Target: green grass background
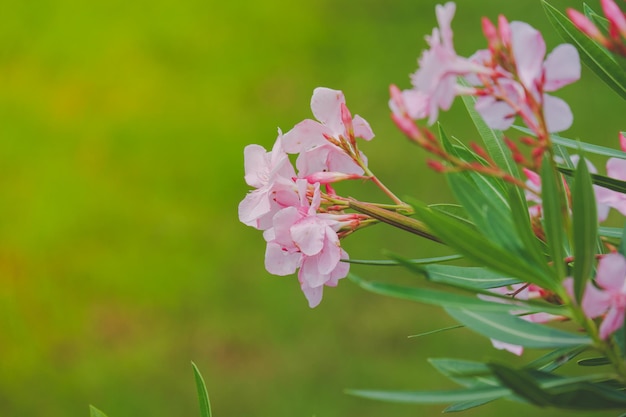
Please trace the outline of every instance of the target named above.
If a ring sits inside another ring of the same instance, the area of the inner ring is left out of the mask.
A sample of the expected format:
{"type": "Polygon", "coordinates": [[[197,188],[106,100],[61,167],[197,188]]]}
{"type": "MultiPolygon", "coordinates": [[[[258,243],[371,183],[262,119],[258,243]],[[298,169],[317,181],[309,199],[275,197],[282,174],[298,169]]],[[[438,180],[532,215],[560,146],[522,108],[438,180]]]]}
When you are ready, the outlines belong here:
{"type": "MultiPolygon", "coordinates": [[[[491,358],[518,363],[513,355],[492,350],[488,341],[463,330],[410,340],[406,336],[454,324],[441,310],[365,293],[346,280],[327,292],[320,307],[309,309],[294,277],[272,277],[263,268],[264,243],[260,233],[237,222],[237,205],[248,190],[243,180],[243,147],[252,142],[271,148],[279,126],[284,131],[310,115],[309,100],[316,85],[344,90],[350,109],[368,119],[378,137],[363,146],[371,167],[398,195],[412,195],[430,203],[452,201],[441,177],[424,168],[425,154],[404,139],[388,119],[388,84],[407,88],[426,34],[435,26],[434,1],[403,0],[233,1],[108,1],[44,0],[24,2],[8,0],[0,12],[0,416],[86,416],[92,403],[112,417],[198,416],[191,362],[195,362],[205,377],[216,416],[378,416],[439,415],[443,406],[421,407],[373,402],[344,395],[345,388],[436,389],[454,386],[427,366],[426,357],[491,358]]],[[[586,70],[582,81],[559,94],[570,102],[577,120],[566,135],[617,147],[617,129],[624,129],[622,101],[586,70]]],[[[512,20],[524,20],[544,31],[549,50],[560,42],[537,2],[464,1],[460,2],[453,25],[458,52],[466,55],[485,45],[480,32],[480,17],[504,13],[512,20]]],[[[381,258],[383,248],[413,257],[443,255],[446,250],[384,226],[376,226],[344,241],[344,246],[353,258],[381,258]]],[[[570,415],[513,403],[497,402],[464,415],[570,415]]],[[[462,108],[456,106],[441,118],[448,133],[469,140],[478,140],[462,108]]],[[[368,278],[404,277],[402,270],[356,267],[352,270],[368,278]]],[[[384,200],[369,184],[338,187],[342,191],[373,200],[384,200]]],[[[554,5],[582,7],[579,2],[562,0],[554,5]]]]}

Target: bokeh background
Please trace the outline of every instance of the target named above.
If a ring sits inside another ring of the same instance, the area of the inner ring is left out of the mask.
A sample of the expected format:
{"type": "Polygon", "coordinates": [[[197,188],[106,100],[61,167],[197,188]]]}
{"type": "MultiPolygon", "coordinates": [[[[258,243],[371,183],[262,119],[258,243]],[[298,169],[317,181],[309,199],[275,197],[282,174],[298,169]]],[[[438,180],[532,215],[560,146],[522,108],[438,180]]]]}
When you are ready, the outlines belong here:
{"type": "MultiPolygon", "coordinates": [[[[442,389],[454,386],[431,369],[425,358],[444,356],[479,360],[491,358],[519,363],[513,355],[492,350],[488,341],[463,329],[416,339],[407,336],[454,324],[441,310],[366,293],[347,280],[327,291],[320,307],[309,309],[294,277],[272,277],[263,268],[264,243],[260,233],[238,222],[237,205],[248,190],[243,180],[243,147],[252,142],[271,148],[279,126],[284,131],[310,115],[309,100],[316,85],[344,90],[350,109],[368,119],[378,137],[363,146],[374,172],[399,195],[411,195],[428,202],[451,202],[442,178],[424,168],[425,154],[405,140],[388,119],[388,84],[407,88],[426,34],[435,26],[434,0],[211,1],[201,0],[103,1],[47,0],[7,1],[0,12],[0,416],[86,416],[92,403],[112,417],[137,416],[166,417],[199,415],[190,361],[196,362],[207,382],[215,416],[376,416],[439,415],[443,406],[421,407],[374,402],[344,395],[345,388],[442,389]]],[[[586,70],[582,81],[561,91],[577,116],[573,127],[565,135],[617,147],[616,130],[624,128],[621,100],[586,70]]],[[[466,55],[483,46],[479,17],[505,13],[511,20],[525,20],[543,31],[550,49],[560,42],[544,15],[539,1],[461,1],[453,24],[458,52],[466,55]]],[[[444,255],[446,249],[378,225],[343,242],[352,258],[381,258],[383,248],[412,257],[444,255]]],[[[471,416],[533,413],[538,416],[570,415],[556,410],[535,410],[520,404],[497,402],[465,414],[471,416]]],[[[461,107],[456,106],[441,118],[448,133],[467,140],[478,139],[461,107]]],[[[418,280],[398,269],[352,267],[366,278],[418,280]]],[[[338,189],[373,201],[384,198],[368,184],[355,184],[338,189]]],[[[557,7],[582,6],[580,1],[553,1],[557,7]]]]}

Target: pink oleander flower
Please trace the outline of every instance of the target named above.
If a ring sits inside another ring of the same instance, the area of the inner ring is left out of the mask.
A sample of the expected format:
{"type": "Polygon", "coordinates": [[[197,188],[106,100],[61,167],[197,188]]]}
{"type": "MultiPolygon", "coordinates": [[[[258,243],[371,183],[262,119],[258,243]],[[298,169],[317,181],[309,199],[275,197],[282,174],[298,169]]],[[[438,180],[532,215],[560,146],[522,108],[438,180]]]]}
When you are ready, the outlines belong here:
{"type": "MultiPolygon", "coordinates": [[[[581,304],[584,313],[590,318],[595,318],[605,315],[599,329],[599,335],[601,339],[606,339],[623,325],[626,308],[626,260],[620,253],[612,253],[604,256],[598,263],[595,285],[591,282],[587,283],[581,304]]],[[[563,282],[569,294],[573,297],[573,278],[568,278],[563,282]]]]}
{"type": "MultiPolygon", "coordinates": [[[[357,115],[347,120],[345,116],[350,114],[345,106],[345,98],[341,91],[318,87],[314,91],[311,101],[311,109],[317,121],[308,119],[301,122],[283,136],[283,147],[286,152],[299,155],[296,161],[299,176],[304,177],[319,172],[327,171],[361,175],[365,172],[345,151],[332,142],[348,141],[352,137],[357,137],[367,140],[373,139],[374,134],[369,125],[363,118],[357,115]]],[[[366,163],[365,156],[360,153],[360,158],[366,163]]]]}
{"type": "Polygon", "coordinates": [[[318,214],[316,210],[320,207],[321,197],[319,182],[311,187],[305,179],[297,179],[296,184],[300,201],[296,205],[284,208],[273,216],[273,227],[263,233],[267,242],[265,265],[268,272],[277,275],[292,275],[299,267],[298,280],[311,308],[317,306],[321,300],[324,286],[336,286],[339,279],[344,278],[349,270],[349,264],[340,260],[349,258],[347,253],[341,248],[337,232],[342,225],[343,215],[318,214]],[[309,195],[312,190],[312,197],[309,203],[309,195]]]}
{"type": "MultiPolygon", "coordinates": [[[[600,187],[596,193],[597,197],[598,203],[606,206],[607,215],[610,208],[618,210],[621,214],[626,215],[626,194],[600,187]]],[[[606,166],[607,176],[613,178],[623,181],[626,181],[626,160],[618,158],[610,158],[607,162],[606,166]]],[[[620,131],[619,137],[622,150],[626,152],[626,136],[620,131]]]]}
{"type": "Polygon", "coordinates": [[[248,193],[239,205],[238,210],[239,218],[242,223],[263,230],[270,228],[273,215],[284,207],[295,204],[298,198],[292,177],[295,177],[295,171],[289,160],[288,156],[281,148],[281,131],[271,151],[267,152],[261,145],[248,145],[244,150],[245,182],[256,189],[248,193]]]}
{"type": "MultiPolygon", "coordinates": [[[[543,114],[548,132],[556,132],[568,129],[573,121],[573,116],[569,107],[565,101],[544,93],[554,91],[579,79],[581,69],[577,49],[569,44],[560,44],[544,59],[546,47],[541,33],[525,22],[512,22],[506,26],[510,32],[510,45],[518,81],[502,70],[503,78],[497,78],[492,86],[477,99],[476,108],[490,127],[502,130],[511,126],[516,115],[520,115],[529,126],[536,129],[537,118],[534,112],[536,102],[542,106],[543,114]]],[[[484,51],[480,51],[480,61],[486,63],[488,59],[484,51]]],[[[500,19],[502,25],[506,20],[500,19]]]]}
{"type": "MultiPolygon", "coordinates": [[[[423,52],[418,61],[419,68],[411,77],[412,89],[402,91],[403,104],[409,116],[416,120],[428,117],[428,123],[432,125],[438,116],[439,109],[448,110],[456,96],[468,89],[457,84],[457,76],[482,70],[467,59],[457,55],[453,43],[453,33],[451,29],[451,22],[455,14],[456,6],[454,2],[449,2],[444,5],[436,5],[436,14],[439,27],[433,29],[432,34],[426,37],[430,49],[423,52]]],[[[390,105],[394,114],[398,113],[398,106],[392,101],[390,105]]]]}

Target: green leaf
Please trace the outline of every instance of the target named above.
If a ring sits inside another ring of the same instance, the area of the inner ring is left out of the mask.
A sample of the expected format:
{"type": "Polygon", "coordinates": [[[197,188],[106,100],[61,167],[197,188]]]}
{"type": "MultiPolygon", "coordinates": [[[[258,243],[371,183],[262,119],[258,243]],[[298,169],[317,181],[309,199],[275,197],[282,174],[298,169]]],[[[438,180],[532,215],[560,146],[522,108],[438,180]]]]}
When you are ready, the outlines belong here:
{"type": "Polygon", "coordinates": [[[473,311],[484,311],[504,313],[521,309],[538,311],[539,307],[532,308],[531,306],[523,301],[508,299],[509,303],[503,303],[488,301],[472,296],[418,287],[409,287],[378,282],[366,281],[352,273],[347,276],[362,288],[375,293],[407,300],[436,306],[469,309],[473,311]]]}
{"type": "Polygon", "coordinates": [[[553,167],[550,157],[546,154],[544,157],[541,168],[541,197],[543,206],[544,222],[544,227],[548,249],[551,257],[556,274],[559,280],[565,279],[566,274],[566,270],[564,261],[565,257],[566,237],[564,231],[568,229],[565,223],[566,205],[564,198],[564,192],[561,178],[553,167]]]}
{"type": "Polygon", "coordinates": [[[460,323],[480,334],[503,342],[533,348],[548,348],[571,347],[590,344],[591,340],[587,337],[526,321],[516,316],[483,311],[481,312],[462,309],[445,308],[446,312],[460,323]]]}
{"type": "Polygon", "coordinates": [[[546,270],[546,264],[539,265],[533,264],[528,260],[497,245],[480,234],[473,228],[452,218],[432,210],[422,205],[415,205],[415,209],[418,215],[441,240],[468,258],[495,271],[502,273],[506,276],[518,278],[522,281],[534,283],[546,289],[556,289],[556,283],[546,270]]]}
{"type": "Polygon", "coordinates": [[[481,362],[447,358],[429,358],[428,361],[436,370],[453,381],[468,388],[477,387],[495,387],[500,386],[499,382],[493,376],[491,369],[485,364],[481,362]]]}
{"type": "Polygon", "coordinates": [[[519,279],[503,276],[503,275],[481,267],[465,267],[446,265],[429,265],[422,268],[428,279],[433,282],[459,286],[465,288],[487,289],[502,287],[519,283],[519,279]]]}
{"type": "Polygon", "coordinates": [[[599,410],[622,409],[626,406],[626,395],[622,392],[615,389],[611,383],[603,383],[609,379],[607,374],[591,375],[586,375],[578,377],[560,377],[551,373],[529,370],[517,370],[505,365],[490,363],[489,366],[501,382],[521,397],[536,405],[543,406],[550,406],[567,409],[580,410],[599,410]]]}
{"type": "MultiPolygon", "coordinates": [[[[570,149],[574,149],[578,151],[583,150],[587,153],[602,156],[613,157],[621,159],[626,159],[626,152],[585,142],[564,138],[555,134],[551,134],[550,137],[552,142],[570,149]]],[[[512,125],[513,128],[526,134],[533,135],[534,137],[534,132],[527,128],[515,125],[512,125]]]]}
{"type": "Polygon", "coordinates": [[[493,399],[481,400],[469,401],[459,402],[451,405],[444,409],[443,413],[446,413],[463,411],[480,406],[484,405],[499,398],[491,398],[493,399]]]}
{"type": "MultiPolygon", "coordinates": [[[[626,193],[626,181],[619,180],[598,174],[590,174],[593,184],[615,191],[622,193],[626,193]]],[[[571,176],[574,172],[574,170],[568,168],[560,167],[558,169],[565,174],[571,176]]]]}
{"type": "Polygon", "coordinates": [[[601,27],[605,30],[608,30],[609,24],[608,20],[593,10],[590,6],[583,2],[583,12],[585,16],[589,19],[597,26],[601,27]]]}
{"type": "Polygon", "coordinates": [[[90,410],[90,417],[107,417],[105,413],[101,411],[92,405],[89,406],[90,410]]]}
{"type": "Polygon", "coordinates": [[[492,388],[474,388],[454,390],[428,391],[388,391],[366,390],[347,390],[346,393],[352,395],[365,398],[390,402],[420,404],[443,404],[473,401],[492,400],[513,394],[509,389],[501,387],[494,387],[492,388]]]}
{"type": "Polygon", "coordinates": [[[560,348],[552,351],[544,355],[525,365],[525,369],[533,369],[548,372],[552,372],[568,362],[589,348],[589,346],[584,345],[580,346],[560,348]]]}
{"type": "MultiPolygon", "coordinates": [[[[476,99],[472,96],[464,95],[462,99],[467,110],[478,132],[482,139],[488,153],[497,165],[513,177],[520,178],[519,171],[509,149],[503,141],[503,135],[501,131],[490,128],[485,122],[481,115],[476,111],[475,106],[476,99]]],[[[463,78],[459,78],[458,82],[464,86],[470,86],[463,78]]],[[[521,193],[520,198],[523,199],[523,193],[521,193]]]]}
{"type": "Polygon", "coordinates": [[[613,58],[608,51],[579,31],[568,18],[555,8],[545,1],[542,1],[548,19],[566,42],[571,43],[578,49],[582,61],[591,69],[622,98],[626,99],[626,72],[622,68],[613,58]]]}
{"type": "Polygon", "coordinates": [[[602,227],[602,226],[598,228],[598,233],[600,236],[612,238],[621,238],[622,236],[622,229],[618,228],[608,227],[602,227]]]}
{"type": "Polygon", "coordinates": [[[353,264],[358,264],[380,266],[396,266],[401,265],[405,262],[417,265],[424,265],[445,262],[464,258],[460,255],[448,255],[450,256],[445,256],[429,258],[414,259],[410,259],[406,260],[402,263],[396,260],[369,260],[347,259],[341,261],[353,264]]]}
{"type": "Polygon", "coordinates": [[[201,417],[211,417],[211,410],[209,398],[205,383],[200,372],[194,362],[191,363],[193,370],[199,403],[201,417]]]}
{"type": "MultiPolygon", "coordinates": [[[[473,226],[473,223],[469,219],[465,210],[462,206],[458,204],[439,203],[437,204],[429,204],[428,207],[439,212],[461,221],[469,225],[473,226]]],[[[410,197],[407,197],[407,202],[413,206],[415,200],[410,197]]]]}
{"type": "Polygon", "coordinates": [[[592,274],[596,252],[597,234],[598,223],[595,202],[595,196],[590,175],[586,163],[582,157],[578,164],[574,177],[574,184],[572,192],[573,232],[574,265],[573,269],[574,289],[575,296],[577,303],[581,302],[585,286],[592,274]]]}
{"type": "Polygon", "coordinates": [[[594,358],[589,358],[578,361],[577,364],[581,366],[593,367],[598,366],[609,365],[612,363],[611,362],[608,358],[604,357],[598,357],[594,358]]]}

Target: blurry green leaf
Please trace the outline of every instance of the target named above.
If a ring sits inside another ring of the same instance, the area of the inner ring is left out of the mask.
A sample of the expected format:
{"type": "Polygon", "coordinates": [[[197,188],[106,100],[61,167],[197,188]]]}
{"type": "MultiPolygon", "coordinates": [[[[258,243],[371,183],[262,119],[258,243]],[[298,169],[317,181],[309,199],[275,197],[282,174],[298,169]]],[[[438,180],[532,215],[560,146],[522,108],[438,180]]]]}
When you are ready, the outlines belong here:
{"type": "Polygon", "coordinates": [[[465,309],[459,309],[445,308],[447,312],[460,323],[482,335],[507,343],[533,348],[554,348],[570,346],[588,345],[592,342],[588,337],[556,329],[524,320],[516,316],[496,313],[472,311],[465,309]]]}
{"type": "Polygon", "coordinates": [[[604,29],[604,30],[608,30],[609,24],[608,19],[600,15],[596,12],[587,4],[583,2],[583,12],[586,17],[592,21],[595,25],[600,27],[604,29]]]}
{"type": "Polygon", "coordinates": [[[441,240],[468,258],[493,270],[502,273],[506,276],[516,277],[525,282],[535,283],[547,289],[555,289],[556,284],[546,272],[546,266],[533,264],[528,260],[497,245],[479,234],[476,230],[457,220],[432,210],[422,205],[414,205],[418,215],[441,240]]]}
{"type": "Polygon", "coordinates": [[[577,303],[581,302],[585,286],[592,274],[596,252],[597,234],[598,221],[595,200],[595,196],[590,175],[585,160],[581,158],[577,166],[574,177],[574,185],[572,191],[573,235],[574,266],[573,267],[574,289],[575,296],[577,303]]]}
{"type": "Polygon", "coordinates": [[[200,372],[195,364],[196,363],[191,362],[192,366],[194,375],[199,403],[201,417],[211,417],[211,410],[209,398],[205,383],[200,372]]]}
{"type": "Polygon", "coordinates": [[[544,222],[544,227],[547,245],[557,277],[561,281],[566,275],[566,271],[564,261],[565,257],[566,234],[565,236],[566,225],[564,222],[566,211],[564,190],[561,178],[555,170],[550,159],[549,155],[545,154],[541,168],[541,197],[543,206],[544,222]]]}
{"type": "Polygon", "coordinates": [[[465,401],[456,403],[451,405],[444,409],[443,413],[446,413],[463,411],[480,406],[484,405],[500,397],[495,398],[483,400],[465,401]]]}
{"type": "MultiPolygon", "coordinates": [[[[519,171],[515,162],[512,157],[511,152],[504,142],[502,132],[498,130],[492,129],[487,125],[481,115],[476,111],[475,106],[476,99],[472,96],[467,95],[463,95],[462,99],[467,110],[478,132],[482,139],[488,153],[497,165],[513,177],[520,178],[519,171]]],[[[459,78],[458,82],[464,86],[470,86],[463,78],[459,78]]],[[[522,192],[518,198],[524,200],[522,192]]]]}
{"type": "Polygon", "coordinates": [[[591,69],[608,85],[618,94],[626,100],[626,73],[622,67],[615,61],[608,51],[579,31],[568,18],[559,11],[544,0],[542,2],[548,18],[559,34],[563,37],[566,42],[571,43],[578,49],[582,61],[591,69]]]}
{"type": "MultiPolygon", "coordinates": [[[[469,219],[465,210],[461,205],[457,204],[450,204],[440,203],[438,204],[429,204],[428,207],[439,212],[461,221],[469,225],[474,226],[474,225],[469,219]]],[[[413,205],[413,199],[407,197],[407,202],[413,205]]]]}
{"type": "MultiPolygon", "coordinates": [[[[619,180],[598,174],[590,174],[593,184],[618,192],[622,193],[626,193],[626,181],[619,180]]],[[[574,174],[574,170],[568,168],[560,167],[558,169],[565,174],[570,176],[574,174]]]]}
{"type": "Polygon", "coordinates": [[[557,407],[566,409],[581,410],[597,410],[624,409],[626,405],[626,394],[614,388],[612,384],[601,382],[608,379],[608,375],[586,375],[579,377],[560,377],[553,374],[539,371],[517,370],[505,365],[490,363],[489,366],[500,381],[521,397],[536,405],[557,407]]]}
{"type": "Polygon", "coordinates": [[[347,276],[353,281],[366,290],[379,294],[442,307],[466,308],[475,311],[486,311],[503,313],[521,309],[530,309],[523,301],[510,300],[510,304],[486,301],[476,297],[424,288],[416,287],[409,287],[385,283],[368,281],[364,280],[352,273],[347,276]]]}
{"type": "Polygon", "coordinates": [[[413,335],[408,336],[408,338],[416,338],[425,336],[439,333],[451,330],[459,329],[465,327],[461,325],[453,325],[455,326],[450,326],[430,331],[424,332],[419,334],[413,335]]]}
{"type": "Polygon", "coordinates": [[[502,287],[519,283],[519,279],[503,276],[503,275],[481,267],[465,267],[445,265],[429,265],[423,269],[429,280],[437,283],[452,284],[459,284],[465,288],[485,289],[502,287]]]}
{"type": "Polygon", "coordinates": [[[346,393],[352,395],[365,398],[390,402],[421,404],[443,404],[472,401],[491,400],[513,394],[509,389],[501,387],[488,388],[474,388],[453,390],[431,391],[387,391],[365,390],[347,390],[346,393]]]}
{"type": "Polygon", "coordinates": [[[557,315],[565,315],[569,312],[565,307],[547,303],[542,300],[521,300],[506,294],[489,291],[488,288],[494,288],[512,284],[519,283],[519,280],[507,277],[502,277],[502,275],[481,267],[461,267],[442,265],[416,265],[406,261],[403,257],[393,254],[388,255],[394,258],[410,270],[425,276],[429,281],[444,285],[451,286],[464,291],[469,291],[472,295],[481,294],[492,300],[507,304],[513,304],[522,309],[529,312],[546,312],[557,315]]]}
{"type": "Polygon", "coordinates": [[[622,229],[618,228],[608,227],[604,227],[602,226],[598,228],[598,233],[600,236],[612,238],[621,238],[622,236],[622,229]]]}
{"type": "MultiPolygon", "coordinates": [[[[405,261],[417,265],[424,265],[437,263],[450,261],[455,260],[462,259],[462,255],[448,255],[450,256],[445,256],[429,258],[413,259],[409,259],[405,261]]],[[[359,264],[379,266],[395,266],[402,265],[399,261],[395,260],[368,260],[346,259],[344,262],[355,264],[359,264]]]]}
{"type": "Polygon", "coordinates": [[[473,361],[445,358],[429,358],[428,361],[438,372],[455,382],[466,387],[483,387],[487,386],[496,387],[502,385],[493,376],[491,369],[485,363],[473,361]]]}
{"type": "Polygon", "coordinates": [[[107,417],[106,414],[101,411],[92,405],[89,406],[90,410],[90,417],[107,417]]]}
{"type": "Polygon", "coordinates": [[[595,367],[596,366],[610,365],[611,363],[609,359],[605,357],[598,357],[596,358],[589,358],[578,361],[577,364],[581,366],[595,367]]]}
{"type": "Polygon", "coordinates": [[[581,353],[588,349],[589,345],[581,345],[583,346],[568,347],[556,349],[538,358],[524,366],[527,369],[534,369],[547,372],[551,372],[567,363],[581,353]]]}
{"type": "MultiPolygon", "coordinates": [[[[601,146],[582,141],[578,141],[561,137],[555,134],[551,134],[550,137],[552,142],[565,147],[579,151],[581,149],[585,151],[585,153],[617,158],[626,159],[626,152],[619,150],[601,146]]],[[[512,127],[517,130],[527,134],[534,135],[534,134],[529,128],[513,125],[512,127]]]]}

